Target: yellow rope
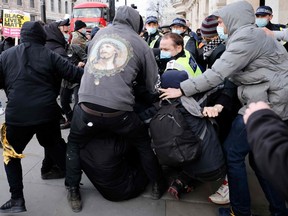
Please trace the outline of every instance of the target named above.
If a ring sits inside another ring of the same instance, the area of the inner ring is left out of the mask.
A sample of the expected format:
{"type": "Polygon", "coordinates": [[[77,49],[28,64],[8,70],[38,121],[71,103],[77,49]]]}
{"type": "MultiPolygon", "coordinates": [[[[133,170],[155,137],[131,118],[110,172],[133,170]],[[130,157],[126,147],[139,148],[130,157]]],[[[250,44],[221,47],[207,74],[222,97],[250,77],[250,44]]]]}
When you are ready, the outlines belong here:
{"type": "Polygon", "coordinates": [[[12,158],[17,158],[21,159],[25,157],[23,154],[18,154],[14,149],[9,143],[6,137],[6,126],[4,122],[1,126],[0,131],[1,129],[1,142],[3,147],[3,151],[4,163],[7,165],[11,159],[12,158]]]}

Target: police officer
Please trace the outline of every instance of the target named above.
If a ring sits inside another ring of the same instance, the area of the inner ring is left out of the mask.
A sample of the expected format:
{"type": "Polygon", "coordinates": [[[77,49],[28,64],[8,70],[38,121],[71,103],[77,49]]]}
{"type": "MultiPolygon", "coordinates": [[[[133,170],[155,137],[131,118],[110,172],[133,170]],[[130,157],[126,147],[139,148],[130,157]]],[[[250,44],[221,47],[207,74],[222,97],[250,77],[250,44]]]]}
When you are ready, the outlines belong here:
{"type": "Polygon", "coordinates": [[[143,37],[144,37],[144,40],[148,43],[149,47],[154,48],[159,48],[160,42],[162,36],[158,30],[158,28],[159,26],[157,17],[153,16],[148,16],[145,23],[146,32],[143,37]]]}

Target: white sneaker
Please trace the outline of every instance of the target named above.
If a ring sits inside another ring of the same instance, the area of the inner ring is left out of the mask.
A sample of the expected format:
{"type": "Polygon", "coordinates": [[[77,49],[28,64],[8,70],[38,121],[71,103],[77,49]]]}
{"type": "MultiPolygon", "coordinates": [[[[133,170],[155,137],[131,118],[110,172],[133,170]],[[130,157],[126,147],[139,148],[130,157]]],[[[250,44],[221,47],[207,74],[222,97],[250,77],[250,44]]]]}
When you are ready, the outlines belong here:
{"type": "Polygon", "coordinates": [[[0,107],[0,115],[3,115],[5,112],[5,108],[4,107],[0,107]]]}
{"type": "Polygon", "coordinates": [[[229,190],[228,183],[229,182],[225,181],[223,183],[215,193],[210,196],[209,195],[209,200],[214,203],[216,204],[220,204],[222,205],[230,203],[229,194],[229,190]]]}

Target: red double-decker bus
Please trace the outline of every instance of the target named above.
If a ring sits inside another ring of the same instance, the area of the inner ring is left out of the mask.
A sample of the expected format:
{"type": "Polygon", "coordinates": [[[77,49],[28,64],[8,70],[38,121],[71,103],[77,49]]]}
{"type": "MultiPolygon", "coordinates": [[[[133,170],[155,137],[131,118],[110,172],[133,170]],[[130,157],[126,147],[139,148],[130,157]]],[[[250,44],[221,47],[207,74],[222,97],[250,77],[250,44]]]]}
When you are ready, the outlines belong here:
{"type": "Polygon", "coordinates": [[[82,3],[78,4],[73,7],[73,12],[72,17],[70,23],[71,23],[70,27],[70,31],[74,31],[74,24],[76,20],[80,20],[86,23],[87,27],[88,32],[89,31],[96,26],[101,27],[106,27],[109,21],[109,9],[107,5],[103,3],[95,2],[85,2],[87,3],[82,3]]]}

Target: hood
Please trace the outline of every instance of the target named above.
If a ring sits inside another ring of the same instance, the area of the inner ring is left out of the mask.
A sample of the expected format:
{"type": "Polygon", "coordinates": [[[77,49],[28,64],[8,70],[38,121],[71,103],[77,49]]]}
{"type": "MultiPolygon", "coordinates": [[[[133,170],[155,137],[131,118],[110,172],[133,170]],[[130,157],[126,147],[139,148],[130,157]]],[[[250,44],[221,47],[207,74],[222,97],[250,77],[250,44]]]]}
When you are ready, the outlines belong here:
{"type": "Polygon", "coordinates": [[[245,1],[240,1],[225,6],[222,8],[214,12],[213,15],[218,16],[216,17],[221,17],[228,31],[228,35],[232,35],[238,28],[246,25],[253,24],[255,23],[255,19],[254,10],[251,4],[245,1]]]}
{"type": "Polygon", "coordinates": [[[21,37],[21,42],[32,42],[42,44],[44,45],[46,41],[46,34],[42,26],[39,22],[34,22],[30,21],[24,23],[21,29],[20,35],[21,37]]]}
{"type": "Polygon", "coordinates": [[[124,24],[130,26],[135,32],[140,33],[143,27],[143,20],[138,11],[130,7],[126,6],[123,6],[119,7],[116,13],[115,17],[113,21],[113,25],[118,24],[124,24]]]}
{"type": "Polygon", "coordinates": [[[66,43],[65,39],[62,33],[58,28],[59,24],[58,22],[51,22],[53,23],[44,26],[44,29],[47,35],[47,39],[46,37],[47,42],[50,42],[59,44],[63,47],[65,47],[66,43]]]}

